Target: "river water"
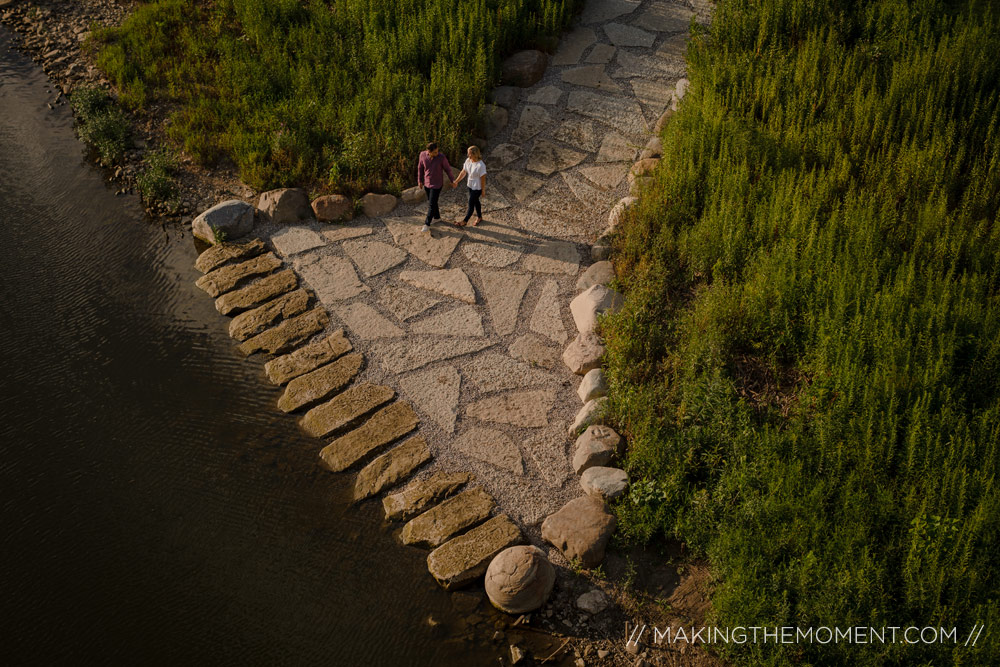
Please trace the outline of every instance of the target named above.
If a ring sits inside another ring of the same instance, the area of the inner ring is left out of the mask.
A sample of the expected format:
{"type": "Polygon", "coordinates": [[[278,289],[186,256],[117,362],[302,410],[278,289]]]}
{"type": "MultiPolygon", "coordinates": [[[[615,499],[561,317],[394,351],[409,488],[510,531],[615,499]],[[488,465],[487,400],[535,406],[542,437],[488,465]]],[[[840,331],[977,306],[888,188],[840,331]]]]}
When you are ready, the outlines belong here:
{"type": "Polygon", "coordinates": [[[135,196],[116,197],[73,135],[69,107],[46,108],[53,95],[41,70],[10,49],[9,34],[0,30],[0,413],[0,557],[2,649],[5,664],[173,664],[476,665],[497,663],[484,623],[475,635],[465,634],[463,619],[426,571],[425,552],[397,544],[374,501],[353,509],[346,502],[348,479],[320,471],[315,462],[320,443],[301,435],[294,420],[274,409],[279,392],[263,380],[262,361],[241,359],[210,299],[194,286],[196,252],[190,233],[146,220],[135,196]],[[429,614],[444,623],[435,630],[427,621],[429,614]]]}

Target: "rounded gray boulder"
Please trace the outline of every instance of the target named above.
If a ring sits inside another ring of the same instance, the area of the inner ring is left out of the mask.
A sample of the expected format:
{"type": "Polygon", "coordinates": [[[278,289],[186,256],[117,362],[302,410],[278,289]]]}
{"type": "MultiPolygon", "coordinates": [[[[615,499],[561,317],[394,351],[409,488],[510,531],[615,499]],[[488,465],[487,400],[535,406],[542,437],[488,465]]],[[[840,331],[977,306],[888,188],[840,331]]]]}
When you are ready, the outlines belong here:
{"type": "Polygon", "coordinates": [[[495,607],[508,613],[517,614],[529,612],[539,608],[545,603],[552,591],[555,579],[555,571],[543,552],[535,546],[526,545],[507,548],[494,558],[487,570],[485,577],[485,589],[490,600],[495,607]]]}
{"type": "Polygon", "coordinates": [[[208,209],[195,218],[192,224],[192,231],[197,238],[212,244],[216,243],[218,234],[218,240],[234,240],[249,234],[253,228],[255,211],[253,206],[243,201],[234,199],[222,202],[208,209]]]}

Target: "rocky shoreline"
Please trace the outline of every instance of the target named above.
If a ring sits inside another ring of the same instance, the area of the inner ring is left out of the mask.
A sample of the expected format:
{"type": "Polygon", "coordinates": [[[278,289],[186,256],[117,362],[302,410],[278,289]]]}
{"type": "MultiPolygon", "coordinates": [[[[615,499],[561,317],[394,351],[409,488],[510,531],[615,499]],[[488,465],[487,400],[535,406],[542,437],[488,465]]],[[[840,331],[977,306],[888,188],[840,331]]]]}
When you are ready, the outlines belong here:
{"type": "MultiPolygon", "coordinates": [[[[691,622],[705,612],[706,568],[690,567],[683,578],[675,575],[676,564],[658,564],[642,550],[632,550],[630,555],[610,554],[602,569],[583,573],[579,567],[596,567],[601,559],[581,558],[575,570],[565,560],[556,570],[556,591],[540,611],[511,618],[493,634],[506,662],[529,665],[532,658],[576,665],[719,664],[700,649],[643,645],[626,648],[626,624],[640,619],[663,626],[691,622]],[[668,602],[639,593],[634,580],[678,579],[668,602]],[[636,562],[642,563],[644,571],[636,574],[636,562]],[[559,638],[556,644],[538,637],[559,638]]],[[[18,45],[40,63],[58,89],[51,106],[66,104],[66,95],[81,84],[112,88],[80,48],[92,25],[116,25],[127,15],[131,3],[86,1],[78,3],[51,0],[39,2],[0,0],[0,20],[18,36],[18,45]]],[[[573,372],[585,377],[579,389],[571,389],[590,410],[582,410],[571,433],[581,430],[600,405],[603,383],[600,370],[586,352],[587,331],[593,329],[593,321],[579,322],[577,309],[583,318],[610,307],[614,297],[605,286],[614,273],[606,259],[607,245],[599,239],[591,251],[593,264],[573,284],[586,295],[587,306],[569,309],[581,332],[575,353],[563,358],[573,372]]],[[[166,221],[193,224],[195,214],[228,199],[252,200],[257,194],[224,169],[204,170],[184,161],[177,176],[180,194],[173,205],[158,204],[148,212],[166,221]]],[[[605,467],[620,447],[609,434],[599,431],[572,453],[572,466],[587,493],[611,498],[624,491],[628,482],[611,473],[600,476],[586,470],[605,467]]],[[[152,109],[143,118],[136,118],[133,130],[136,140],[123,165],[116,165],[108,173],[122,194],[132,189],[145,152],[163,143],[161,124],[166,109],[152,109]]],[[[629,178],[615,189],[615,196],[627,194],[612,211],[608,221],[612,228],[635,201],[631,196],[655,164],[656,140],[649,141],[633,166],[626,165],[629,178]]],[[[490,134],[503,140],[517,134],[525,122],[525,112],[520,107],[522,124],[506,128],[508,112],[513,117],[516,99],[503,106],[498,99],[490,134]]],[[[367,212],[372,220],[389,213],[379,195],[369,195],[371,207],[367,212]]],[[[483,595],[453,592],[456,601],[476,597],[475,609],[483,595]]],[[[419,192],[403,197],[403,205],[419,205],[419,192]]],[[[536,540],[547,531],[538,521],[531,532],[536,540]]],[[[424,460],[419,452],[411,454],[415,469],[424,460]]],[[[279,229],[267,229],[264,236],[268,241],[279,229]]],[[[481,624],[486,622],[481,614],[469,612],[481,624]]],[[[672,563],[683,562],[679,554],[673,554],[672,563]]],[[[539,304],[549,286],[543,286],[539,304]]],[[[516,244],[501,244],[507,251],[516,244]]],[[[267,275],[277,266],[260,272],[267,275]]],[[[588,502],[586,494],[577,500],[588,502]]],[[[537,291],[529,290],[534,301],[537,291]]]]}

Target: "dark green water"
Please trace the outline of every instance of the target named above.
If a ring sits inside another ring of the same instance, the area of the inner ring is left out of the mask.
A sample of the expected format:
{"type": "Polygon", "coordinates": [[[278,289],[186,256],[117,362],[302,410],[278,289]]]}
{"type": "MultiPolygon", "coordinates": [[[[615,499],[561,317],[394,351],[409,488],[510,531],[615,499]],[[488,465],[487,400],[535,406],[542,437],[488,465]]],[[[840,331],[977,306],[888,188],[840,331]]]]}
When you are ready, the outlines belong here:
{"type": "Polygon", "coordinates": [[[279,392],[263,380],[262,360],[242,361],[226,333],[227,320],[215,313],[212,300],[194,286],[196,252],[190,234],[148,222],[134,197],[115,197],[74,138],[69,109],[45,107],[53,95],[41,70],[9,49],[8,33],[0,32],[0,431],[0,579],[3,664],[323,665],[495,665],[496,656],[486,637],[459,639],[463,622],[425,570],[425,552],[396,544],[375,503],[349,509],[343,499],[349,479],[324,473],[315,464],[320,442],[301,435],[294,421],[273,408],[279,392]],[[444,621],[445,633],[434,634],[426,622],[429,613],[444,621]]]}

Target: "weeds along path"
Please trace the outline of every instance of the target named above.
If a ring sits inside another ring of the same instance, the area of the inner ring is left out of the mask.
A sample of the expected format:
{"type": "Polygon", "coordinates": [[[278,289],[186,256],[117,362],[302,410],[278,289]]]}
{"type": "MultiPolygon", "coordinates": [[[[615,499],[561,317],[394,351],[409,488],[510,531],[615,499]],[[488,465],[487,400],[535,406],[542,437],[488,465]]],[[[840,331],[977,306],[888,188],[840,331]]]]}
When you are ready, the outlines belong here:
{"type": "MultiPolygon", "coordinates": [[[[334,398],[307,413],[302,424],[321,437],[348,423],[357,428],[324,449],[326,464],[336,470],[355,469],[394,440],[417,434],[360,472],[366,488],[359,495],[372,495],[414,473],[418,481],[443,472],[473,473],[476,481],[533,541],[540,543],[540,521],[583,493],[572,467],[568,428],[582,405],[576,393],[581,380],[562,361],[564,349],[578,334],[567,305],[578,292],[581,273],[592,262],[591,245],[606,228],[609,210],[630,190],[629,168],[652,136],[655,123],[674,101],[675,87],[684,74],[685,40],[693,17],[707,21],[708,6],[668,0],[590,0],[576,25],[565,34],[542,79],[530,88],[498,90],[493,136],[484,156],[488,171],[483,224],[460,228],[449,223],[464,217],[466,186],[443,194],[440,207],[446,222],[433,225],[430,235],[420,232],[426,204],[402,205],[385,217],[362,217],[345,224],[266,225],[258,231],[277,255],[266,270],[289,268],[298,276],[284,290],[290,292],[299,280],[316,296],[315,310],[285,320],[275,351],[325,330],[343,329],[350,344],[331,344],[366,360],[346,362],[318,389],[299,379],[287,384],[284,409],[304,411],[319,401],[334,398]],[[385,421],[370,428],[363,446],[350,438],[367,427],[367,419],[385,421]]],[[[460,503],[469,513],[445,537],[457,534],[487,517],[494,507],[474,493],[460,503]]],[[[312,347],[309,352],[328,362],[336,357],[312,347]]],[[[465,149],[448,146],[448,154],[465,149]]],[[[281,363],[296,364],[292,355],[281,363]]],[[[453,506],[448,515],[463,514],[453,506]]]]}

